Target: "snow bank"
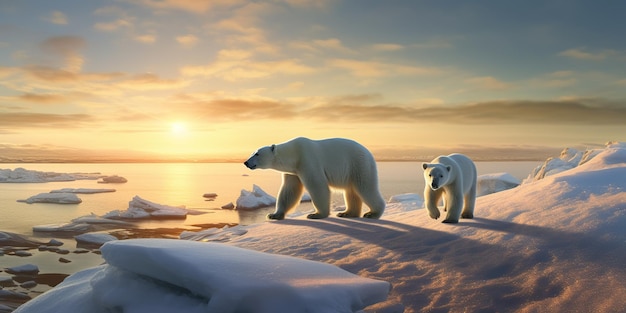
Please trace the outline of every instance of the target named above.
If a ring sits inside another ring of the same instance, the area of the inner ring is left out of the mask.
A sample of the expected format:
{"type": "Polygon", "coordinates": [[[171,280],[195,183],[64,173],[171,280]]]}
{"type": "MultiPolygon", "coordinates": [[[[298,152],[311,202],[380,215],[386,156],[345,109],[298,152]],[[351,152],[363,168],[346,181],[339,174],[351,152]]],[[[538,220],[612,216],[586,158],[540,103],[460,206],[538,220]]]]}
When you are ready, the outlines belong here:
{"type": "Polygon", "coordinates": [[[19,202],[25,202],[30,204],[35,203],[44,203],[67,204],[78,204],[82,202],[82,201],[79,197],[72,193],[41,193],[34,196],[32,196],[24,200],[16,200],[19,202]]]}
{"type": "Polygon", "coordinates": [[[184,208],[184,206],[178,207],[170,206],[159,204],[143,199],[136,195],[129,203],[128,209],[123,211],[119,210],[114,210],[103,215],[104,218],[119,219],[145,219],[149,218],[162,219],[185,219],[189,211],[184,208]]]}
{"type": "Polygon", "coordinates": [[[518,186],[522,183],[520,180],[508,173],[496,173],[492,174],[487,174],[478,176],[477,181],[477,190],[476,192],[478,197],[481,196],[498,192],[513,188],[518,186]]]}
{"type": "Polygon", "coordinates": [[[561,153],[559,157],[553,158],[549,158],[541,165],[536,168],[530,173],[525,182],[530,182],[542,179],[548,176],[554,175],[567,170],[571,169],[588,162],[589,161],[606,149],[610,149],[615,148],[622,149],[626,148],[626,143],[614,142],[609,142],[604,149],[589,149],[583,152],[572,148],[565,148],[561,153]]]}
{"type": "Polygon", "coordinates": [[[328,264],[291,257],[263,253],[222,244],[162,239],[135,239],[107,243],[101,249],[102,255],[108,264],[74,274],[57,287],[20,307],[16,312],[62,312],[70,308],[76,312],[108,312],[112,310],[130,312],[214,312],[218,313],[239,312],[271,313],[280,312],[354,312],[368,305],[385,300],[390,288],[389,283],[360,277],[328,264]]]}

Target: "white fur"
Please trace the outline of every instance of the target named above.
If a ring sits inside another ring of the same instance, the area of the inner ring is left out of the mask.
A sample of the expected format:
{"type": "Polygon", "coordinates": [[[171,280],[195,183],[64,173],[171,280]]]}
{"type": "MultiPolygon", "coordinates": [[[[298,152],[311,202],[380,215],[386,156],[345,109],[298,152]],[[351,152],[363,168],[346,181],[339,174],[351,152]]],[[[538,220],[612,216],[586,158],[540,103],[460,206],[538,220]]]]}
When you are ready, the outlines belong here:
{"type": "Polygon", "coordinates": [[[351,140],[339,138],[320,140],[315,140],[299,137],[281,144],[263,147],[253,154],[244,164],[251,169],[273,169],[283,173],[283,181],[279,193],[275,212],[267,216],[271,219],[283,219],[285,214],[298,204],[303,191],[303,187],[307,189],[317,212],[308,215],[308,218],[326,218],[330,212],[330,205],[331,187],[343,190],[347,209],[337,215],[341,217],[358,217],[361,213],[361,207],[363,202],[369,206],[370,210],[364,217],[373,218],[378,218],[383,214],[385,207],[385,202],[380,193],[378,186],[378,180],[376,164],[372,155],[365,147],[351,140]]]}
{"type": "Polygon", "coordinates": [[[447,156],[440,156],[436,158],[430,163],[423,163],[425,185],[424,194],[425,204],[431,218],[437,219],[441,216],[438,207],[439,202],[443,197],[444,209],[448,213],[443,223],[458,223],[459,217],[468,218],[473,218],[473,214],[476,196],[476,190],[477,172],[474,162],[466,156],[461,154],[451,154],[447,156]]]}

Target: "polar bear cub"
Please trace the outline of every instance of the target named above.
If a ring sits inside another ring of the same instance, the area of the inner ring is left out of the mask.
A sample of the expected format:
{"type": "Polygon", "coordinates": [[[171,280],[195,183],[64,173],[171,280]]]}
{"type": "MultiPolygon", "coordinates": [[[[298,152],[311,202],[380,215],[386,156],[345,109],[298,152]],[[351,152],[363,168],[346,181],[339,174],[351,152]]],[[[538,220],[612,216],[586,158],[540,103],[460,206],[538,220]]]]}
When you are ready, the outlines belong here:
{"type": "Polygon", "coordinates": [[[423,163],[425,185],[424,194],[425,204],[431,218],[437,219],[441,216],[438,207],[439,202],[443,197],[444,209],[447,213],[444,223],[458,223],[460,217],[465,218],[473,218],[473,214],[476,197],[477,173],[475,165],[473,161],[465,155],[456,153],[445,156],[440,156],[431,161],[431,163],[423,163]]]}
{"type": "Polygon", "coordinates": [[[306,217],[313,219],[328,217],[330,212],[331,188],[343,189],[347,210],[339,213],[338,217],[360,217],[363,201],[371,210],[362,216],[368,218],[380,218],[384,211],[386,204],[380,193],[378,186],[378,177],[376,164],[372,155],[365,147],[354,141],[341,138],[336,138],[321,140],[312,140],[307,138],[299,137],[283,143],[260,148],[243,164],[251,169],[273,169],[282,173],[282,185],[278,194],[275,213],[267,215],[269,219],[283,219],[286,213],[299,203],[304,187],[309,193],[316,211],[306,217]]]}

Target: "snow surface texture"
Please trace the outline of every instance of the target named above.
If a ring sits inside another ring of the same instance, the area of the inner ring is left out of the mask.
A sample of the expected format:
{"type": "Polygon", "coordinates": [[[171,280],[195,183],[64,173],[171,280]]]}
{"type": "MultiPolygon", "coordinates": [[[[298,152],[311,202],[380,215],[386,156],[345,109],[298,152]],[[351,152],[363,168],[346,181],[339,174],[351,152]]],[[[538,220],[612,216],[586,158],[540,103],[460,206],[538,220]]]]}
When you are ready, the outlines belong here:
{"type": "Polygon", "coordinates": [[[22,200],[16,200],[19,202],[25,202],[30,204],[35,203],[45,203],[68,204],[78,204],[82,202],[80,198],[73,193],[41,193],[34,196],[29,197],[28,199],[22,200]]]}
{"type": "Polygon", "coordinates": [[[214,312],[218,313],[241,312],[269,313],[282,312],[304,313],[353,312],[373,303],[385,300],[390,288],[389,283],[357,276],[332,265],[286,256],[268,254],[222,244],[163,239],[134,239],[107,243],[100,249],[107,264],[74,274],[57,287],[19,308],[16,312],[64,312],[70,308],[74,312],[194,312],[214,312]]]}
{"type": "MultiPolygon", "coordinates": [[[[623,263],[626,257],[626,144],[611,144],[572,168],[514,188],[477,198],[474,220],[462,219],[459,224],[451,225],[431,220],[415,196],[399,197],[389,204],[381,220],[348,219],[332,217],[322,220],[308,220],[304,217],[224,229],[205,236],[189,234],[186,238],[197,240],[220,240],[230,245],[260,251],[326,262],[363,277],[390,282],[393,287],[386,301],[367,307],[366,312],[621,312],[626,306],[626,269],[623,263]]],[[[129,303],[128,312],[159,312],[164,303],[178,303],[177,311],[196,312],[201,310],[195,300],[187,298],[185,289],[111,266],[104,266],[74,274],[61,285],[23,306],[17,312],[53,312],[75,307],[77,312],[98,312],[92,299],[95,294],[102,303],[129,303]]],[[[186,245],[176,242],[180,263],[160,271],[165,276],[180,271],[190,274],[182,264],[195,261],[202,250],[186,249],[186,245]]],[[[145,259],[136,258],[116,262],[144,267],[145,259]]],[[[192,282],[203,279],[205,264],[191,278],[192,282]]],[[[235,270],[231,279],[242,281],[235,270]]],[[[238,296],[240,292],[232,291],[232,296],[238,296]]]]}

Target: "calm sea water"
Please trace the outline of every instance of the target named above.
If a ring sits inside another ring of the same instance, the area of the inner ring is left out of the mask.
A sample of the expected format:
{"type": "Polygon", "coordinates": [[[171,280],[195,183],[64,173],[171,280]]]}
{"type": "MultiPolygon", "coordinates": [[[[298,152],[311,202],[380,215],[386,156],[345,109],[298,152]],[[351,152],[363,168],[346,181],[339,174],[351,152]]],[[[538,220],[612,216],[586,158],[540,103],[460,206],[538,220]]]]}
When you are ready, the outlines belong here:
{"type": "MultiPolygon", "coordinates": [[[[71,173],[75,172],[90,173],[98,172],[104,175],[121,175],[129,180],[125,184],[99,184],[94,180],[82,180],[70,182],[35,183],[0,183],[0,230],[32,236],[32,227],[38,225],[68,223],[74,218],[92,213],[99,215],[115,210],[124,210],[128,208],[128,202],[136,195],[156,203],[176,206],[181,205],[206,212],[206,214],[189,216],[185,221],[156,221],[142,222],[141,227],[149,228],[187,226],[195,224],[227,222],[231,223],[250,224],[264,221],[266,215],[272,208],[249,212],[218,209],[223,205],[231,202],[235,203],[242,189],[251,190],[254,183],[270,194],[276,195],[281,183],[280,173],[269,170],[250,170],[238,163],[196,163],[134,164],[0,164],[0,168],[9,169],[20,167],[33,170],[71,173]],[[16,201],[41,193],[63,188],[114,188],[117,192],[107,193],[77,195],[84,201],[77,205],[43,204],[29,204],[16,201]],[[218,197],[213,201],[207,201],[201,196],[205,193],[217,193],[218,197]]],[[[408,193],[422,193],[424,185],[420,163],[416,162],[382,162],[378,164],[379,171],[380,189],[386,199],[395,194],[408,193]]],[[[520,179],[526,178],[529,172],[542,162],[478,162],[477,166],[479,175],[492,173],[507,172],[520,179]]],[[[333,206],[343,205],[342,197],[338,193],[333,196],[333,206]]],[[[312,210],[311,204],[301,204],[297,210],[306,211],[312,210]]]]}

